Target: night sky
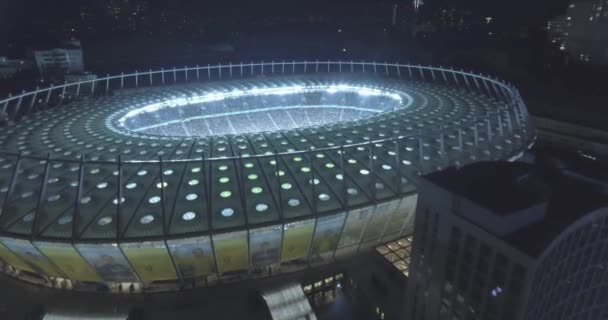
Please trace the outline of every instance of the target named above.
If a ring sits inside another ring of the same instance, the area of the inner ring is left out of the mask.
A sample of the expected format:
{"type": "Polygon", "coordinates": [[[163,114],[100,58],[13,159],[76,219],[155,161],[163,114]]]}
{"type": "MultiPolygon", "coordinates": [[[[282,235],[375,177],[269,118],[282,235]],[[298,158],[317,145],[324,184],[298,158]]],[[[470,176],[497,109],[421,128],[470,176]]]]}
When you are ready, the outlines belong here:
{"type": "MultiPolygon", "coordinates": [[[[317,10],[322,11],[328,7],[338,7],[340,14],[347,16],[356,14],[362,6],[373,6],[392,3],[405,4],[410,1],[370,0],[262,0],[255,1],[245,0],[203,1],[191,0],[150,0],[153,9],[165,7],[183,8],[185,14],[215,14],[215,10],[228,10],[237,15],[247,16],[252,14],[261,15],[268,14],[273,15],[292,14],[301,10],[317,10]]],[[[0,33],[4,37],[18,33],[30,33],[45,32],[37,27],[59,23],[63,20],[77,16],[80,5],[89,4],[102,7],[106,0],[22,0],[18,1],[10,0],[0,0],[0,33]]],[[[482,0],[427,0],[424,7],[431,12],[439,7],[450,6],[469,8],[482,14],[492,15],[501,20],[511,21],[519,24],[523,23],[540,24],[546,22],[547,18],[564,12],[569,0],[496,0],[492,1],[482,0]]]]}

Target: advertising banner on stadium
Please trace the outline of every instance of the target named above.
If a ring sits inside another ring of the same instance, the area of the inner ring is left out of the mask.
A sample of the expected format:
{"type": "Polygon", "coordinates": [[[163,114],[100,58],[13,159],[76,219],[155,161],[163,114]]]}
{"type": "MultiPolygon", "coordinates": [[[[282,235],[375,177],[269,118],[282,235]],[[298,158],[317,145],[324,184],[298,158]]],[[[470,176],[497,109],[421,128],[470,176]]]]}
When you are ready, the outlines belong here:
{"type": "Polygon", "coordinates": [[[371,242],[375,243],[379,241],[385,229],[390,216],[398,209],[401,201],[401,199],[397,199],[390,201],[381,203],[376,205],[376,208],[374,214],[368,223],[365,233],[361,241],[363,243],[371,242]]]}
{"type": "Polygon", "coordinates": [[[311,241],[314,228],[314,219],[302,221],[286,224],[284,227],[284,234],[282,252],[281,261],[284,262],[304,258],[308,256],[311,241]]]}
{"type": "Polygon", "coordinates": [[[219,273],[248,269],[248,256],[247,231],[239,231],[237,232],[214,235],[212,236],[213,244],[215,251],[219,273]]]}
{"type": "Polygon", "coordinates": [[[3,244],[25,262],[33,272],[51,277],[64,277],[42,253],[27,240],[7,238],[2,238],[3,244]]]}
{"type": "MultiPolygon", "coordinates": [[[[27,271],[31,272],[35,272],[31,267],[12,252],[5,246],[2,244],[0,244],[0,259],[12,266],[18,269],[27,271]]],[[[4,238],[0,238],[0,242],[4,242],[4,238]]]]}
{"type": "Polygon", "coordinates": [[[120,245],[125,255],[139,277],[144,282],[150,282],[177,279],[178,277],[164,242],[162,241],[155,241],[153,242],[123,243],[120,245]]]}
{"type": "Polygon", "coordinates": [[[366,207],[349,211],[346,220],[341,236],[339,241],[338,248],[348,247],[359,243],[360,240],[367,224],[374,212],[375,206],[369,206],[371,207],[366,207]]]}
{"type": "Polygon", "coordinates": [[[128,262],[122,253],[117,244],[75,244],[75,247],[94,269],[103,280],[111,282],[136,282],[137,278],[133,272],[128,262]]]}
{"type": "Polygon", "coordinates": [[[280,262],[279,261],[281,239],[281,226],[273,226],[264,228],[254,229],[250,231],[251,263],[253,267],[260,267],[280,262]]]}
{"type": "Polygon", "coordinates": [[[337,214],[318,218],[316,229],[312,243],[311,254],[311,260],[329,260],[333,254],[333,252],[337,246],[344,221],[346,216],[346,212],[342,212],[337,214]]]}
{"type": "Polygon", "coordinates": [[[174,240],[167,241],[170,251],[182,277],[187,278],[191,278],[204,276],[215,273],[215,263],[210,238],[209,236],[195,238],[174,240]]]}
{"type": "Polygon", "coordinates": [[[71,244],[63,243],[35,242],[35,244],[46,257],[65,273],[71,280],[96,282],[101,281],[101,279],[86,261],[80,255],[71,244]]]}
{"type": "Polygon", "coordinates": [[[392,240],[400,236],[401,232],[404,228],[408,228],[409,225],[413,231],[413,226],[416,207],[417,199],[417,193],[406,197],[402,199],[398,209],[390,216],[387,226],[384,233],[382,241],[387,241],[392,240]]]}

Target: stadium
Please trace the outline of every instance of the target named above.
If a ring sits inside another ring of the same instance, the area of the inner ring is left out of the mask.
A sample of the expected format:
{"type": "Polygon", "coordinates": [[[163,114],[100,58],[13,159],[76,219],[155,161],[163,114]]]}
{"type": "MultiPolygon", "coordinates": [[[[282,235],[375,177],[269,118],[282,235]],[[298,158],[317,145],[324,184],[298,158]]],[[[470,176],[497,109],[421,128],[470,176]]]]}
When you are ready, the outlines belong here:
{"type": "Polygon", "coordinates": [[[103,77],[26,92],[0,100],[2,123],[0,127],[0,255],[5,273],[25,281],[49,285],[58,281],[75,290],[97,290],[100,286],[135,285],[141,290],[173,290],[186,280],[204,286],[293,272],[328,264],[413,233],[417,177],[440,169],[484,160],[517,159],[534,141],[534,127],[516,87],[488,76],[450,69],[392,63],[284,61],[175,68],[103,77]]]}

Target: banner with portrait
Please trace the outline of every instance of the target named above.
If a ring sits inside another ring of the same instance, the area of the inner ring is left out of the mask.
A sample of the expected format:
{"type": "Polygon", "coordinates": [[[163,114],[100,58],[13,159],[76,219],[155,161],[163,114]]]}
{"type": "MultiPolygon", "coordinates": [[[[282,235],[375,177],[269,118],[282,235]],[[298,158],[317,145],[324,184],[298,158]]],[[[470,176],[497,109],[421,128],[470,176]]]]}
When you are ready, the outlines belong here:
{"type": "Polygon", "coordinates": [[[387,225],[389,218],[399,207],[401,199],[394,200],[377,204],[374,214],[368,223],[366,228],[365,233],[361,241],[363,243],[371,242],[375,243],[379,241],[387,225]]]}
{"type": "Polygon", "coordinates": [[[303,258],[307,258],[314,229],[314,218],[309,220],[302,221],[286,224],[284,227],[284,234],[282,252],[281,261],[284,262],[303,258]]]}
{"type": "Polygon", "coordinates": [[[346,212],[342,212],[337,214],[321,217],[319,217],[317,223],[311,249],[311,260],[330,260],[337,246],[342,228],[346,217],[346,212]]]}
{"type": "Polygon", "coordinates": [[[273,264],[279,262],[280,247],[281,241],[281,225],[274,226],[250,230],[251,261],[252,267],[261,267],[273,264]]]}
{"type": "Polygon", "coordinates": [[[120,245],[125,255],[133,268],[143,282],[150,282],[168,280],[178,279],[177,274],[168,251],[163,241],[155,241],[151,242],[123,243],[120,245]]]}
{"type": "Polygon", "coordinates": [[[25,262],[33,272],[50,277],[64,277],[50,261],[35,247],[27,240],[7,238],[2,238],[3,244],[25,262]]]}
{"type": "MultiPolygon", "coordinates": [[[[15,268],[31,272],[35,272],[31,267],[16,255],[12,252],[4,245],[0,243],[0,259],[15,268]]],[[[4,243],[4,238],[0,238],[0,242],[4,243]]]]}
{"type": "Polygon", "coordinates": [[[240,231],[236,232],[213,235],[212,237],[214,249],[216,255],[217,265],[219,273],[248,269],[248,254],[247,231],[240,231]]]}
{"type": "Polygon", "coordinates": [[[349,211],[346,220],[342,234],[339,241],[338,248],[348,247],[349,246],[358,245],[361,238],[368,222],[375,210],[375,206],[370,206],[349,211]]]}
{"type": "Polygon", "coordinates": [[[94,269],[97,273],[104,281],[113,282],[137,282],[138,280],[131,268],[128,262],[119,248],[117,244],[75,244],[75,247],[94,269]]]}
{"type": "Polygon", "coordinates": [[[35,242],[35,244],[46,257],[66,274],[70,280],[97,282],[102,280],[87,262],[80,255],[71,244],[65,243],[35,242]]]}
{"type": "Polygon", "coordinates": [[[168,241],[169,249],[182,277],[187,278],[192,278],[204,276],[215,273],[215,264],[214,257],[211,245],[211,241],[209,236],[205,236],[203,237],[172,240],[168,241]]]}
{"type": "Polygon", "coordinates": [[[402,231],[402,230],[410,228],[410,226],[413,231],[413,226],[414,220],[417,201],[417,194],[413,194],[402,198],[401,202],[398,209],[390,216],[387,226],[383,235],[382,241],[388,241],[393,240],[399,237],[402,231]]]}

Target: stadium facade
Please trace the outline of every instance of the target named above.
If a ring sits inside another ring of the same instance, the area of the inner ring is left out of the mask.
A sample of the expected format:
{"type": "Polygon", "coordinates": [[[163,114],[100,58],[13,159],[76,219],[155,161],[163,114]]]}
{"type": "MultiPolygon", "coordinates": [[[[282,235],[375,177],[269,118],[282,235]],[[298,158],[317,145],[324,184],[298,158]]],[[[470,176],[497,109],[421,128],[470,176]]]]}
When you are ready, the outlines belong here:
{"type": "Polygon", "coordinates": [[[445,168],[485,160],[515,159],[534,142],[534,126],[516,87],[487,76],[450,69],[386,63],[301,61],[220,65],[122,74],[37,90],[1,100],[0,153],[0,255],[5,272],[28,282],[63,283],[80,291],[131,283],[144,290],[177,288],[186,280],[201,286],[292,272],[328,264],[413,232],[418,176],[445,168]]]}

